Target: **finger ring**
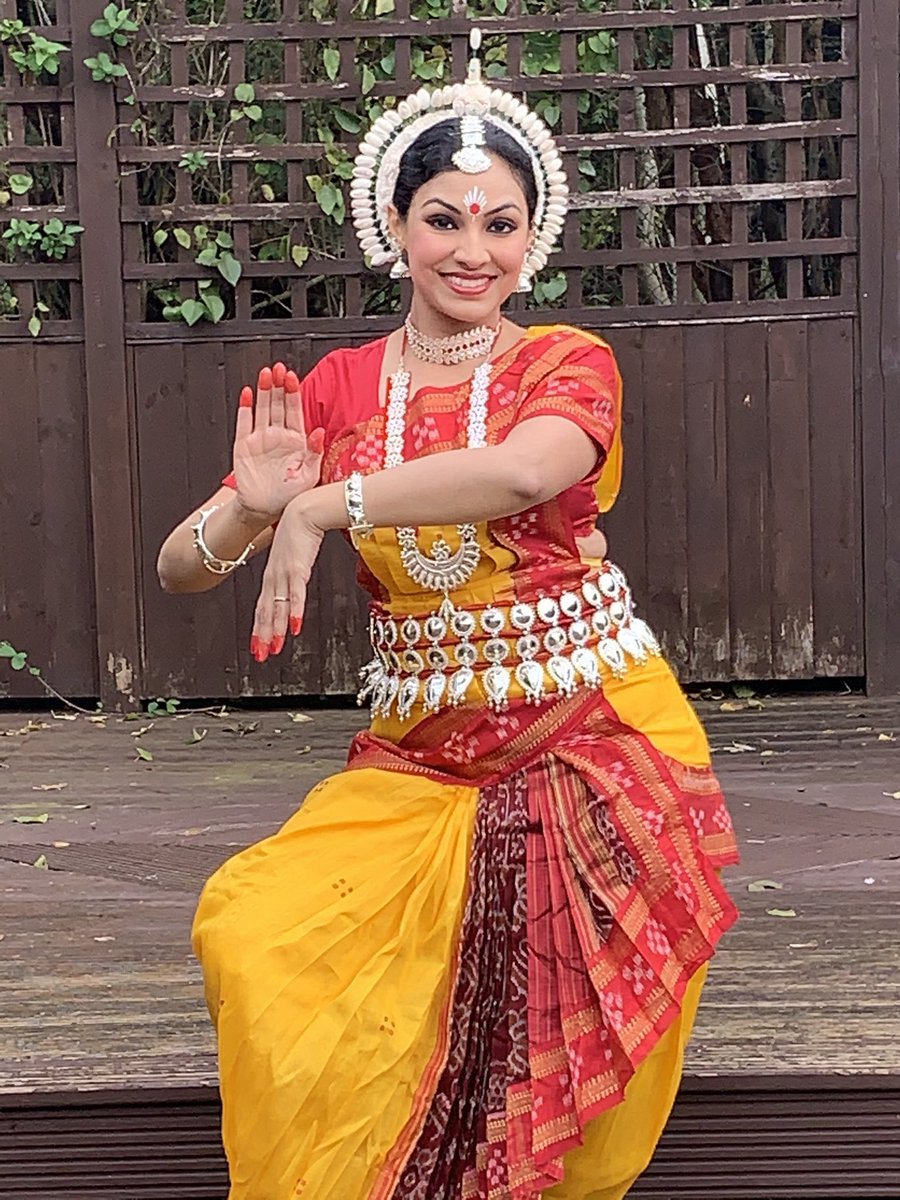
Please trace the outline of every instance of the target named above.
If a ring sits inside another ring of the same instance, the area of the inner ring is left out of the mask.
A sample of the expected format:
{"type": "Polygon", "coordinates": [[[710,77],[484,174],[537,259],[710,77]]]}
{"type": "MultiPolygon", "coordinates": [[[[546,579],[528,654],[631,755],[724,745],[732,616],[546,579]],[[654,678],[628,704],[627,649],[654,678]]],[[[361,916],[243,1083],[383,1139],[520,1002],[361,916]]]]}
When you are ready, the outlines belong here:
{"type": "Polygon", "coordinates": [[[290,603],[290,597],[276,596],[272,598],[274,602],[279,602],[290,603]]]}

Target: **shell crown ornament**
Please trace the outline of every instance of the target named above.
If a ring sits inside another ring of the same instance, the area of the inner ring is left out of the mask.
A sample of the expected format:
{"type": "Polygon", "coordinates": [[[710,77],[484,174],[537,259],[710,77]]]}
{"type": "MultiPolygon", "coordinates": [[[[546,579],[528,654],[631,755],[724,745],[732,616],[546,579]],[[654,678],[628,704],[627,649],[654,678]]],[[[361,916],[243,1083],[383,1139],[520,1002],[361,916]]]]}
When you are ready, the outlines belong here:
{"type": "Polygon", "coordinates": [[[462,147],[452,156],[455,167],[474,177],[490,168],[492,159],[484,147],[485,127],[489,125],[506,132],[527,152],[533,170],[537,192],[533,243],[524,264],[524,272],[532,276],[544,268],[563,229],[568,205],[569,190],[561,156],[548,126],[528,106],[512,94],[483,83],[480,58],[481,30],[473,29],[470,36],[471,55],[466,81],[429,90],[422,88],[379,116],[365,135],[356,156],[351,184],[351,211],[355,230],[363,251],[373,268],[396,262],[400,254],[388,227],[388,208],[392,202],[403,155],[427,129],[451,117],[460,119],[462,147]]]}

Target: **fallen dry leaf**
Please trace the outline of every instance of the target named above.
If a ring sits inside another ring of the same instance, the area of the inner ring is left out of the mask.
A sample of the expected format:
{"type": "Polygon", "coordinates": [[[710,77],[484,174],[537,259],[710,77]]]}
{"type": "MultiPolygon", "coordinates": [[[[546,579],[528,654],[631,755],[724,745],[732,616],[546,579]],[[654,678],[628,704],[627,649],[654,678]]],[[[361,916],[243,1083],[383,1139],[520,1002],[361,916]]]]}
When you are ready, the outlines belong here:
{"type": "Polygon", "coordinates": [[[16,816],[12,818],[14,823],[29,824],[45,824],[49,819],[49,813],[44,813],[40,814],[16,816]]]}
{"type": "Polygon", "coordinates": [[[762,757],[766,757],[773,756],[777,753],[772,749],[761,750],[760,755],[762,757]]]}
{"type": "Polygon", "coordinates": [[[895,741],[895,734],[893,733],[888,734],[884,733],[880,733],[878,736],[878,741],[885,742],[891,742],[895,741]]]}
{"type": "Polygon", "coordinates": [[[742,701],[736,700],[727,700],[720,704],[720,711],[727,712],[732,712],[745,711],[746,705],[742,701]]]}
{"type": "Polygon", "coordinates": [[[296,723],[305,723],[313,720],[312,716],[302,713],[288,713],[291,722],[296,723]]]}
{"type": "Polygon", "coordinates": [[[68,787],[68,782],[58,782],[56,783],[52,783],[32,786],[32,790],[44,792],[56,791],[60,791],[68,787]]]}
{"type": "Polygon", "coordinates": [[[67,841],[54,841],[51,845],[55,848],[65,848],[70,847],[71,843],[67,841]]]}
{"type": "Polygon", "coordinates": [[[35,868],[47,870],[49,869],[48,861],[45,855],[41,854],[32,864],[35,868]]]}
{"type": "Polygon", "coordinates": [[[51,712],[51,716],[56,720],[75,721],[78,719],[78,714],[75,713],[51,712]]]}
{"type": "Polygon", "coordinates": [[[770,880],[758,880],[748,884],[748,892],[761,892],[771,890],[781,890],[784,884],[770,880]]]}
{"type": "Polygon", "coordinates": [[[897,800],[900,800],[900,791],[896,791],[891,793],[887,792],[882,793],[883,796],[897,800]]]}
{"type": "Polygon", "coordinates": [[[138,738],[153,729],[155,722],[150,722],[150,723],[136,730],[131,732],[130,736],[134,738],[138,738]]]}
{"type": "Polygon", "coordinates": [[[775,917],[792,918],[798,916],[796,912],[793,908],[781,909],[774,908],[766,910],[767,914],[775,917]]]}
{"type": "Polygon", "coordinates": [[[112,942],[117,939],[113,936],[109,935],[107,936],[96,936],[92,939],[96,942],[112,942]]]}
{"type": "Polygon", "coordinates": [[[209,832],[210,827],[200,827],[184,829],[179,832],[181,836],[197,836],[209,832]]]}

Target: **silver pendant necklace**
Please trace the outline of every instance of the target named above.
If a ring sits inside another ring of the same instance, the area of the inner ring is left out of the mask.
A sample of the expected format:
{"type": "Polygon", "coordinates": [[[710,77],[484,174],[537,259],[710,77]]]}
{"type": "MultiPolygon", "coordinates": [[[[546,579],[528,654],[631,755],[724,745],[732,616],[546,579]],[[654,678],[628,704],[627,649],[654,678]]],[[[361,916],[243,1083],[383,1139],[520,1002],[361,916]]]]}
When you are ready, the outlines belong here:
{"type": "MultiPolygon", "coordinates": [[[[457,526],[460,543],[455,553],[440,534],[433,543],[429,554],[419,548],[416,527],[400,527],[396,530],[403,569],[414,582],[427,591],[442,592],[446,598],[449,592],[462,586],[471,579],[482,557],[475,523],[464,523],[457,526]]],[[[404,462],[404,438],[411,377],[402,356],[397,369],[391,377],[386,422],[385,468],[390,469],[404,462]]],[[[467,448],[483,448],[486,444],[486,421],[488,393],[492,364],[487,361],[475,369],[470,385],[467,426],[467,448]]],[[[486,352],[490,353],[499,331],[499,326],[486,352]]]]}

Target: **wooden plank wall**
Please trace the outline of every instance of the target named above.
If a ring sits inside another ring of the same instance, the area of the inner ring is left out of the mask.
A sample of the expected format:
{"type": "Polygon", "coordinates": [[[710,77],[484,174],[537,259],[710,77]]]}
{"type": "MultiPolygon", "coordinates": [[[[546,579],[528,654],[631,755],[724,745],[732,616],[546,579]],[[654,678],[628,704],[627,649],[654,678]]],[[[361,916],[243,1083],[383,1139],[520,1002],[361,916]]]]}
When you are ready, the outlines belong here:
{"type": "Polygon", "coordinates": [[[215,491],[230,465],[236,398],[243,383],[252,382],[261,366],[282,359],[304,373],[339,343],[317,342],[314,351],[309,339],[260,341],[142,344],[131,350],[136,395],[143,581],[145,684],[148,695],[221,696],[348,693],[355,690],[358,670],[366,655],[364,598],[355,585],[354,555],[339,536],[328,537],[315,571],[303,637],[279,657],[261,666],[250,659],[248,641],[262,567],[259,559],[213,592],[198,597],[162,595],[156,579],[155,561],[160,542],[176,522],[215,491]]]}
{"type": "Polygon", "coordinates": [[[609,332],[625,381],[625,486],[607,524],[612,552],[629,574],[643,608],[684,680],[798,679],[863,675],[862,528],[852,319],[838,318],[631,328],[609,332]]]}
{"type": "MultiPolygon", "coordinates": [[[[83,348],[76,343],[0,343],[0,616],[0,637],[27,655],[64,694],[83,697],[97,694],[98,684],[92,545],[83,348]]],[[[24,672],[12,673],[7,662],[0,662],[0,697],[34,698],[44,695],[38,684],[24,672]]]]}
{"type": "MultiPolygon", "coordinates": [[[[861,512],[851,319],[829,319],[619,328],[609,331],[626,383],[626,468],[623,495],[607,522],[613,555],[627,570],[643,609],[684,680],[791,679],[862,675],[861,512]]],[[[352,557],[339,538],[332,539],[316,572],[313,604],[300,642],[290,658],[260,667],[249,659],[247,640],[259,573],[257,564],[212,594],[196,598],[163,596],[156,583],[154,560],[161,539],[176,521],[213,491],[228,467],[235,396],[262,364],[281,357],[305,371],[333,344],[261,340],[253,342],[157,343],[133,347],[140,480],[146,692],[187,697],[350,692],[365,651],[363,604],[354,583],[352,557]]]]}

